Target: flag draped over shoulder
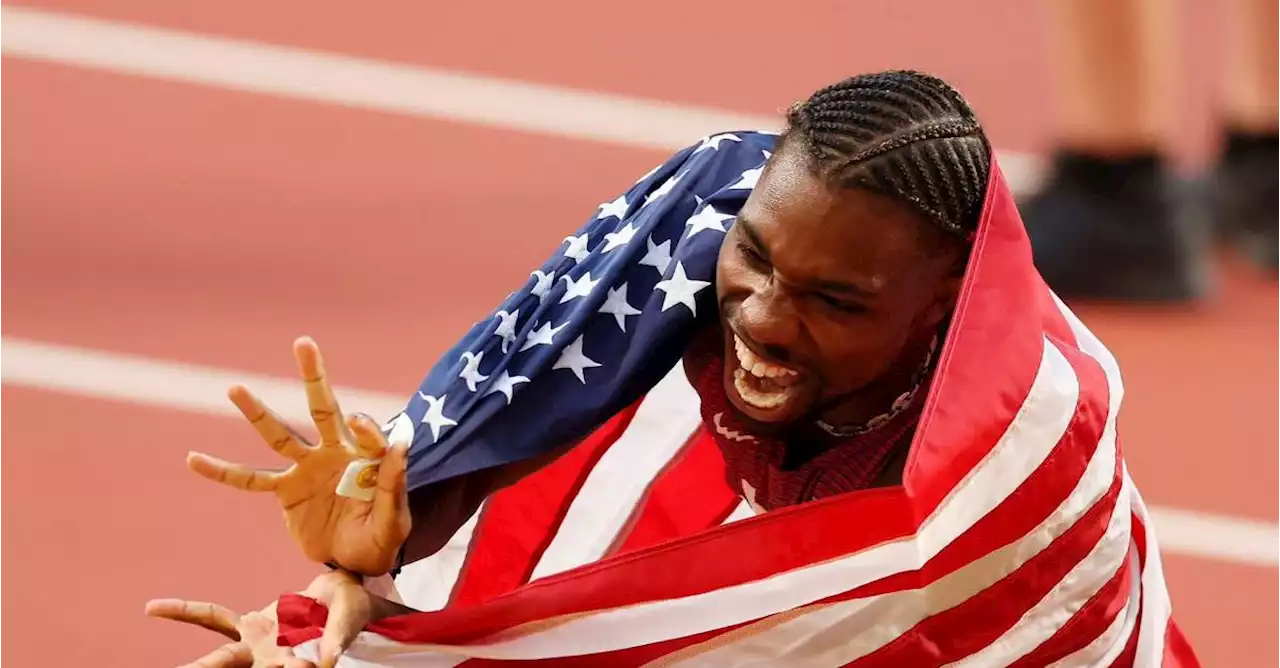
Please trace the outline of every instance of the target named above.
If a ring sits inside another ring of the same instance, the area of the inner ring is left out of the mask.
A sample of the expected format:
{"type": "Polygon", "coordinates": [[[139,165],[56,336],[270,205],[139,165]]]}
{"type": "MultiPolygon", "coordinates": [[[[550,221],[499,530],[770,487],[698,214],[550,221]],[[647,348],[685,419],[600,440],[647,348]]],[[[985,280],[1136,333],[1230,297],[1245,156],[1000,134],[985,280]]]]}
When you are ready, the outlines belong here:
{"type": "Polygon", "coordinates": [[[641,179],[628,191],[601,206],[589,222],[560,243],[559,249],[489,316],[478,323],[435,365],[405,409],[389,426],[413,431],[408,473],[410,490],[435,481],[545,453],[562,445],[576,442],[650,390],[677,362],[699,322],[716,319],[716,301],[712,283],[721,239],[734,216],[750,194],[777,135],[745,131],[716,135],[681,151],[641,179]]]}
{"type": "MultiPolygon", "coordinates": [[[[716,318],[713,277],[719,245],[777,139],[771,134],[739,132],[709,138],[677,154],[596,215],[487,320],[479,323],[430,373],[419,394],[387,428],[412,430],[411,486],[581,443],[553,464],[489,498],[442,551],[403,570],[390,594],[426,612],[383,620],[363,632],[340,666],[448,666],[543,660],[551,665],[1024,666],[1195,666],[1195,658],[1173,623],[1157,545],[1145,509],[1120,455],[1115,423],[1124,388],[1113,356],[1046,287],[1032,266],[1029,245],[1002,174],[994,168],[969,267],[900,487],[864,490],[757,515],[725,480],[723,459],[698,418],[698,400],[675,364],[700,320],[716,318]]],[[[326,610],[308,599],[287,595],[280,602],[281,638],[304,655],[314,651],[326,610]]]]}

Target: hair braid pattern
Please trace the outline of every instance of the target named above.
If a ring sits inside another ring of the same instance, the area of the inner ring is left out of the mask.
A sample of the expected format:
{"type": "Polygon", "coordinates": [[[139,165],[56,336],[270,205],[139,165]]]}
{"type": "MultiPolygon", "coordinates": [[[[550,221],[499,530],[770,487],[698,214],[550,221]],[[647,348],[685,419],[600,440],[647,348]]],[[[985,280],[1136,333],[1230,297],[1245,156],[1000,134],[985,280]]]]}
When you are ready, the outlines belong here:
{"type": "Polygon", "coordinates": [[[937,78],[913,71],[891,71],[854,77],[818,91],[807,100],[790,108],[785,141],[801,141],[822,174],[846,186],[862,187],[886,196],[904,200],[947,234],[967,240],[975,233],[983,203],[990,167],[990,146],[971,108],[954,88],[937,78]]]}

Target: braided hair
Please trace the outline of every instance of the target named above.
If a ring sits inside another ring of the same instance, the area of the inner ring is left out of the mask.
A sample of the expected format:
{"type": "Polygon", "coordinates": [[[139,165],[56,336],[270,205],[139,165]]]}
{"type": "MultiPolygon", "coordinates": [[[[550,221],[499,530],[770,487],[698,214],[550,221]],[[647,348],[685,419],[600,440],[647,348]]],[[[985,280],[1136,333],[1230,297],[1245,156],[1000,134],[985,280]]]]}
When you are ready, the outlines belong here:
{"type": "Polygon", "coordinates": [[[790,109],[782,142],[802,144],[819,174],[844,187],[859,187],[906,202],[944,233],[944,238],[968,243],[976,230],[983,205],[990,166],[990,146],[972,110],[956,90],[938,78],[912,71],[892,71],[856,76],[822,89],[790,109]]]}

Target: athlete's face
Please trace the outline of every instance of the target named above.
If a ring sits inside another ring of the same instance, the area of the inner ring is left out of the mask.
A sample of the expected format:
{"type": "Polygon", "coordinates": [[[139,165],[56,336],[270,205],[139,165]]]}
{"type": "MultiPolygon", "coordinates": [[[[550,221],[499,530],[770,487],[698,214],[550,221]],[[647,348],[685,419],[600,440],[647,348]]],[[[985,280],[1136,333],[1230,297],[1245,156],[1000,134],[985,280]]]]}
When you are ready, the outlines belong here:
{"type": "Polygon", "coordinates": [[[924,220],[903,203],[861,190],[833,187],[811,172],[803,151],[782,144],[723,242],[717,265],[717,296],[726,338],[725,388],[732,404],[751,421],[781,425],[839,410],[841,404],[897,366],[905,350],[919,350],[921,339],[926,343],[952,308],[959,285],[956,251],[941,251],[924,220]]]}

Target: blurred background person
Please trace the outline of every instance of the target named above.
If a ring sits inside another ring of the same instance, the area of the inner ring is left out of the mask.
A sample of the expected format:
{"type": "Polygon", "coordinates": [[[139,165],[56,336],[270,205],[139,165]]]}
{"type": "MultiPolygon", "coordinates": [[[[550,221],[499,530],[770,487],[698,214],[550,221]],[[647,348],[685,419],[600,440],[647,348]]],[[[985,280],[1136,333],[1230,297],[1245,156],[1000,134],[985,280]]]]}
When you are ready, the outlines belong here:
{"type": "Polygon", "coordinates": [[[1055,151],[1051,174],[1043,189],[1020,204],[1038,265],[1046,281],[1063,297],[1135,302],[1190,301],[1206,295],[1207,238],[1227,239],[1252,262],[1275,274],[1277,263],[1277,160],[1277,3],[1273,0],[1235,0],[1221,5],[1231,11],[1223,92],[1218,112],[1220,149],[1205,178],[1204,200],[1196,201],[1197,190],[1171,177],[1167,147],[1171,136],[1180,131],[1173,118],[1178,57],[1198,57],[1178,52],[1175,26],[1178,3],[1167,0],[1051,0],[1052,65],[1058,90],[1055,151]],[[1213,234],[1204,234],[1203,218],[1213,234]]]}

